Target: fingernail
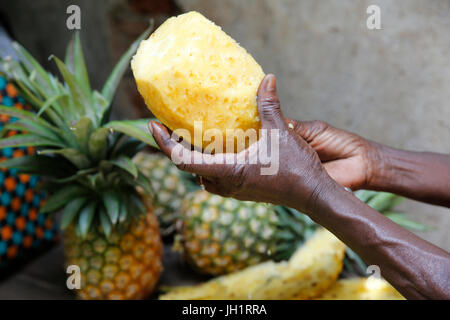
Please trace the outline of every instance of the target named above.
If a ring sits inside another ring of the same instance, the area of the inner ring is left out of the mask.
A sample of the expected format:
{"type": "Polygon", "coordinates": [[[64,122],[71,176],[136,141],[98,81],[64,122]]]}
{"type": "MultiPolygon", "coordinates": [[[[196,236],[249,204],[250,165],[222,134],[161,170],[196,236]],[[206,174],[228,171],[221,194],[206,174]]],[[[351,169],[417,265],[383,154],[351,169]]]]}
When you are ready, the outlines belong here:
{"type": "Polygon", "coordinates": [[[276,87],[276,77],[272,74],[270,74],[266,76],[265,89],[268,91],[274,91],[276,87]]]}
{"type": "Polygon", "coordinates": [[[153,123],[151,120],[148,124],[148,129],[151,135],[152,134],[153,136],[153,123]]]}

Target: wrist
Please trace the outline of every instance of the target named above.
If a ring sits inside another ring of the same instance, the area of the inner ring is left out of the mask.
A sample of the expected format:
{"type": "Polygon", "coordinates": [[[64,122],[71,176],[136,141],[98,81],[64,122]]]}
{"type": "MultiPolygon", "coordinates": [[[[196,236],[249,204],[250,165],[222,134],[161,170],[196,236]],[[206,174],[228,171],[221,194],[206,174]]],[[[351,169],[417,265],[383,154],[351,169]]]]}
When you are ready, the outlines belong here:
{"type": "Polygon", "coordinates": [[[386,188],[392,180],[395,174],[393,165],[392,164],[392,155],[396,150],[386,146],[370,141],[369,142],[367,156],[367,161],[368,165],[365,182],[362,188],[365,189],[378,190],[382,190],[386,188]]]}
{"type": "Polygon", "coordinates": [[[318,212],[322,212],[323,208],[328,207],[328,203],[332,201],[335,196],[342,191],[349,194],[344,188],[344,187],[335,182],[325,171],[322,177],[312,190],[304,208],[301,210],[312,218],[316,216],[318,212]]]}

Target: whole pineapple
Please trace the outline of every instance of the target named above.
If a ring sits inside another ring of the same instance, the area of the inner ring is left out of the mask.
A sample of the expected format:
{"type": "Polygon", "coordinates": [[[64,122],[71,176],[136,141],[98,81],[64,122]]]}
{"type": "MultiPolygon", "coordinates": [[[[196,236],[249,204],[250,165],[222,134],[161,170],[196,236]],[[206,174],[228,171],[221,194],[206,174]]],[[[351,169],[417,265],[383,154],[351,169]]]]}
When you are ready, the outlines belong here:
{"type": "Polygon", "coordinates": [[[65,252],[67,265],[79,265],[81,272],[81,288],[78,292],[79,297],[83,299],[142,299],[149,295],[155,287],[162,269],[161,259],[162,251],[162,245],[158,233],[158,224],[154,215],[150,210],[147,215],[133,220],[118,227],[110,236],[106,237],[101,227],[90,231],[85,238],[81,238],[76,234],[76,230],[73,226],[69,226],[64,234],[65,252]]]}
{"type": "MultiPolygon", "coordinates": [[[[289,259],[293,253],[319,226],[308,217],[295,210],[285,207],[259,203],[241,201],[212,194],[205,191],[199,190],[189,194],[183,202],[180,211],[180,217],[177,223],[178,234],[176,237],[178,246],[184,254],[186,260],[198,271],[213,275],[227,274],[269,260],[281,261],[289,259]]],[[[401,225],[411,228],[420,229],[424,227],[403,217],[401,213],[394,213],[390,211],[401,199],[397,196],[389,193],[369,191],[359,191],[355,194],[363,201],[401,225]]],[[[364,263],[351,249],[347,248],[347,256],[344,261],[347,272],[365,275],[366,267],[364,263]]]]}
{"type": "Polygon", "coordinates": [[[74,38],[67,50],[65,63],[55,57],[55,61],[63,78],[64,84],[42,68],[23,47],[15,43],[16,50],[20,58],[20,62],[9,59],[0,61],[3,71],[15,83],[35,109],[37,113],[0,106],[0,113],[19,118],[16,122],[6,125],[6,129],[20,130],[25,133],[0,139],[0,148],[25,147],[36,147],[39,153],[5,161],[0,166],[6,168],[14,168],[25,174],[29,173],[46,176],[46,189],[51,195],[40,212],[52,213],[62,209],[61,227],[64,231],[67,265],[78,265],[81,270],[82,289],[78,291],[79,297],[87,299],[135,299],[144,297],[152,291],[162,271],[162,244],[157,220],[147,201],[143,201],[140,194],[152,194],[151,183],[130,159],[146,144],[154,144],[153,138],[145,131],[146,120],[108,122],[113,97],[120,80],[140,40],[148,35],[148,30],[127,51],[114,69],[101,92],[91,90],[78,34],[74,38]]]}
{"type": "Polygon", "coordinates": [[[177,242],[184,253],[187,261],[200,272],[215,275],[230,273],[270,259],[277,260],[288,259],[303,240],[315,231],[315,225],[309,218],[294,211],[288,212],[286,208],[267,204],[236,200],[215,195],[203,190],[199,190],[188,194],[181,206],[180,218],[177,224],[178,231],[177,242]]]}
{"type": "Polygon", "coordinates": [[[185,173],[177,168],[167,157],[159,153],[140,152],[132,159],[139,168],[150,180],[155,194],[151,199],[153,204],[155,214],[158,218],[162,235],[165,236],[172,234],[175,228],[175,223],[182,201],[188,192],[188,188],[185,184],[185,173]]]}

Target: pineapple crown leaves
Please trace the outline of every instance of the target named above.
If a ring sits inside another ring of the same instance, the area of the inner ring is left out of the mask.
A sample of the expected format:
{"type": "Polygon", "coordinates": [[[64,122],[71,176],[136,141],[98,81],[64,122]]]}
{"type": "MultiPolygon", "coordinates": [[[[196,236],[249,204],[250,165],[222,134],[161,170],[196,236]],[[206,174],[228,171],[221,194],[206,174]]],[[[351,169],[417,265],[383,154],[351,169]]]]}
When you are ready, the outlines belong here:
{"type": "Polygon", "coordinates": [[[0,133],[0,148],[27,146],[37,147],[37,154],[3,161],[0,166],[8,169],[15,168],[24,173],[46,176],[49,188],[56,190],[41,209],[42,212],[51,213],[63,208],[62,226],[64,228],[75,222],[77,233],[82,236],[86,235],[93,224],[98,223],[107,236],[114,226],[146,210],[138,192],[152,193],[150,182],[133,163],[131,158],[146,145],[158,147],[146,127],[148,119],[117,121],[108,122],[111,111],[112,101],[120,81],[129,66],[129,62],[136,51],[140,42],[148,36],[153,28],[153,23],[127,50],[116,65],[100,92],[91,88],[80,39],[79,34],[75,34],[67,49],[64,62],[56,57],[52,57],[58,68],[64,82],[45,70],[20,44],[14,42],[14,47],[19,57],[19,61],[8,58],[0,59],[0,67],[10,81],[13,81],[25,99],[31,104],[35,112],[22,110],[12,107],[0,106],[0,113],[8,115],[14,120],[7,124],[0,133]],[[10,137],[6,137],[9,130],[16,130],[21,133],[10,137]]]}

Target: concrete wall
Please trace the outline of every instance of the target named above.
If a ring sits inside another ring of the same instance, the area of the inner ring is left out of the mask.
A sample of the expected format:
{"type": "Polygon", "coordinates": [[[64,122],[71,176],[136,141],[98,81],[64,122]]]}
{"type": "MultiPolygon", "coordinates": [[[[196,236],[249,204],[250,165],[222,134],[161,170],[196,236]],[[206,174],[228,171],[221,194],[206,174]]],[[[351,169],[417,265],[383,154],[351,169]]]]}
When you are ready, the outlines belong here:
{"type": "MultiPolygon", "coordinates": [[[[44,0],[36,1],[14,0],[0,8],[0,12],[13,17],[11,25],[16,37],[44,62],[50,53],[62,54],[70,35],[65,26],[65,8],[72,3],[80,4],[82,11],[82,40],[86,47],[88,64],[96,87],[100,86],[123,50],[146,26],[147,18],[151,16],[159,23],[171,15],[182,11],[197,10],[213,20],[251,52],[267,73],[277,74],[282,105],[286,115],[302,120],[321,119],[339,127],[354,131],[365,137],[396,147],[450,153],[450,0],[404,0],[400,1],[378,0],[207,0],[146,0],[60,1],[44,0]],[[366,9],[371,3],[381,6],[382,30],[369,31],[366,26],[366,9]]],[[[408,201],[402,207],[415,219],[435,227],[434,231],[420,235],[450,251],[450,210],[408,201]]],[[[117,103],[116,117],[131,117],[148,115],[136,93],[132,79],[129,74],[124,83],[117,103]]]]}
{"type": "MultiPolygon", "coordinates": [[[[277,74],[281,104],[286,115],[298,119],[306,120],[317,119],[324,120],[335,126],[350,130],[370,139],[396,147],[409,149],[450,153],[450,0],[427,1],[423,0],[384,1],[376,0],[365,1],[359,0],[245,0],[178,0],[179,4],[184,11],[197,10],[213,20],[248,50],[263,67],[265,72],[277,74]],[[366,9],[371,4],[378,4],[381,9],[382,30],[368,30],[366,24],[366,9]]],[[[436,227],[435,231],[419,234],[450,251],[450,210],[408,200],[402,207],[415,219],[436,227]]]]}

